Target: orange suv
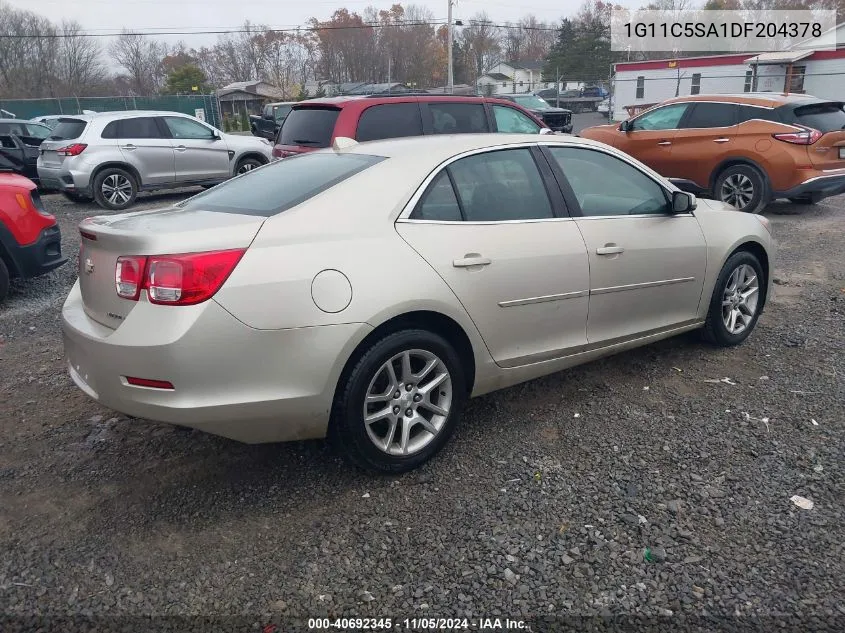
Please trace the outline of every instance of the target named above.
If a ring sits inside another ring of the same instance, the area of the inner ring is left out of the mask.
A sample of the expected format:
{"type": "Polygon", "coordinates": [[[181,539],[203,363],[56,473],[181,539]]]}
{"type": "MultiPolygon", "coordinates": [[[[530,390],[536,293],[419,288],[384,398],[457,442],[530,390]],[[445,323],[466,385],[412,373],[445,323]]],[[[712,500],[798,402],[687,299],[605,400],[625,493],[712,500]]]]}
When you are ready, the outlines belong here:
{"type": "Polygon", "coordinates": [[[583,130],[579,135],[617,147],[645,163],[680,187],[700,195],[708,195],[728,203],[743,211],[758,213],[774,198],[785,198],[798,203],[810,203],[845,192],[845,113],[842,102],[827,101],[805,95],[782,95],[770,93],[747,93],[739,95],[696,95],[670,99],[620,124],[596,126],[583,130]]]}

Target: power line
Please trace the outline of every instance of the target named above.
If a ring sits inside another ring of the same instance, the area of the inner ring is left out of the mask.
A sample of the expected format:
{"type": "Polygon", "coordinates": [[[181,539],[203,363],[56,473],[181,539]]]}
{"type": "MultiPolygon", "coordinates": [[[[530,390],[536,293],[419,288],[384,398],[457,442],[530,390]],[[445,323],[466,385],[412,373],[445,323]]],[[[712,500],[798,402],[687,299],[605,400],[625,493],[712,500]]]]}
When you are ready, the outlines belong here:
{"type": "MultiPolygon", "coordinates": [[[[351,25],[340,25],[322,24],[318,26],[310,25],[282,28],[261,29],[257,28],[245,29],[241,27],[229,29],[174,30],[155,29],[130,31],[92,32],[83,30],[76,33],[0,34],[0,39],[27,39],[31,38],[60,39],[74,37],[117,37],[122,35],[141,36],[253,34],[260,35],[271,33],[296,33],[341,30],[379,29],[386,28],[424,26],[437,27],[446,25],[448,21],[443,19],[420,21],[403,21],[391,23],[374,22],[351,25]]],[[[560,27],[548,26],[530,26],[517,24],[497,23],[490,21],[479,21],[470,19],[463,26],[487,26],[493,28],[517,28],[523,30],[553,32],[557,32],[560,27]]]]}

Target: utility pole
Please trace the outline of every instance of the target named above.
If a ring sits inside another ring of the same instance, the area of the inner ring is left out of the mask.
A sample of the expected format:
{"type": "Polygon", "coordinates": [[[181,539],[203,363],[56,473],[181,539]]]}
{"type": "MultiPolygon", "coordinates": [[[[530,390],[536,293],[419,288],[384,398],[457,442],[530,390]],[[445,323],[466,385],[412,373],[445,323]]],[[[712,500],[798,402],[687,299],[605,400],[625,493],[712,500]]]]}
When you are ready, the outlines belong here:
{"type": "Polygon", "coordinates": [[[452,95],[454,88],[453,65],[453,29],[452,8],[455,0],[448,0],[448,8],[447,43],[448,68],[447,81],[447,92],[452,95]]]}

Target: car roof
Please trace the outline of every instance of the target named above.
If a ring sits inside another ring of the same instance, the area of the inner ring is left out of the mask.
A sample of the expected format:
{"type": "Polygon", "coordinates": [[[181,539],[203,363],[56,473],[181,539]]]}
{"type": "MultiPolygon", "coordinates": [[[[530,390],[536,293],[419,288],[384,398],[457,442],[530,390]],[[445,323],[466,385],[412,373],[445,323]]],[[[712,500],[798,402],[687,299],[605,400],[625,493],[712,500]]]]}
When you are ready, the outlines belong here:
{"type": "Polygon", "coordinates": [[[749,105],[755,105],[771,107],[777,107],[785,105],[795,105],[826,101],[810,95],[800,94],[792,94],[786,95],[778,93],[756,92],[728,94],[702,94],[677,97],[665,101],[662,103],[673,103],[697,101],[716,101],[749,105]]]}
{"type": "Polygon", "coordinates": [[[296,103],[297,106],[309,107],[314,106],[329,105],[341,108],[351,105],[364,104],[370,105],[382,103],[392,103],[405,101],[412,102],[444,101],[473,103],[496,102],[496,96],[490,97],[471,95],[458,95],[444,94],[397,93],[392,95],[348,95],[310,99],[296,103]]]}
{"type": "Polygon", "coordinates": [[[503,148],[514,145],[537,144],[563,144],[608,149],[605,144],[588,139],[567,135],[556,135],[485,133],[481,134],[430,135],[396,138],[358,143],[339,150],[328,148],[319,151],[333,151],[366,155],[373,155],[401,159],[405,161],[429,163],[436,165],[455,155],[475,150],[499,148],[503,148]]]}
{"type": "Polygon", "coordinates": [[[117,111],[101,112],[93,114],[67,115],[62,115],[58,118],[65,119],[72,119],[86,121],[103,121],[118,120],[126,118],[144,116],[178,116],[190,118],[195,118],[187,114],[179,112],[171,111],[135,110],[126,110],[124,111],[117,111]]]}

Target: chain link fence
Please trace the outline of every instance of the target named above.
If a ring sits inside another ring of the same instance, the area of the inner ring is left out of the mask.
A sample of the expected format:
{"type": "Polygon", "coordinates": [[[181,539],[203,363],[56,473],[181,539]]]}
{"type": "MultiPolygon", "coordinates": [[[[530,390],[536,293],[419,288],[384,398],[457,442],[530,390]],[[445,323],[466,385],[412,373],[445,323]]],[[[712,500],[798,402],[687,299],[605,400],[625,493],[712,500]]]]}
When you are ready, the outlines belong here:
{"type": "Polygon", "coordinates": [[[77,97],[30,99],[0,99],[0,110],[5,110],[20,119],[28,119],[49,115],[71,115],[80,114],[85,110],[98,112],[140,110],[171,111],[196,116],[219,128],[223,123],[216,94],[206,95],[129,96],[99,97],[77,97]]]}

